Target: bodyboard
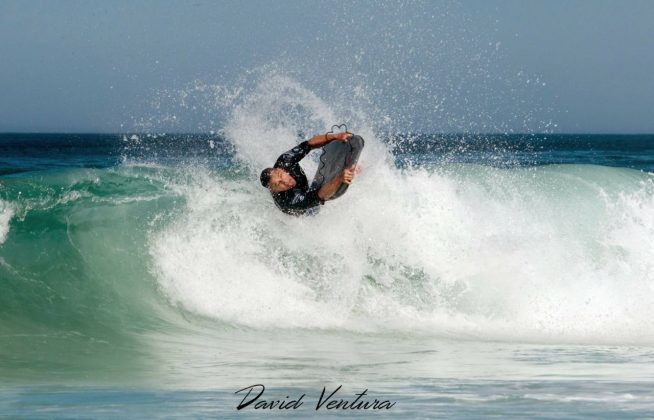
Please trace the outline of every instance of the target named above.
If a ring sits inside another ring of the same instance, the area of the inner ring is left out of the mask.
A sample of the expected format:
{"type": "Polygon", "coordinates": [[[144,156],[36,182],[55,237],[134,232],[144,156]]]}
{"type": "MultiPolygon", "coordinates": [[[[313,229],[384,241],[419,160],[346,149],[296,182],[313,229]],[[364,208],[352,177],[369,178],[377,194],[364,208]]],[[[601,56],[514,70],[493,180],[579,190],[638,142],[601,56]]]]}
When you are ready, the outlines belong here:
{"type": "MultiPolygon", "coordinates": [[[[363,137],[354,134],[347,142],[333,141],[323,147],[323,151],[320,157],[319,165],[310,189],[318,188],[327,183],[342,172],[346,168],[356,164],[363,149],[365,143],[363,137]]],[[[348,188],[348,184],[342,183],[329,200],[332,200],[341,196],[345,193],[348,188]]]]}

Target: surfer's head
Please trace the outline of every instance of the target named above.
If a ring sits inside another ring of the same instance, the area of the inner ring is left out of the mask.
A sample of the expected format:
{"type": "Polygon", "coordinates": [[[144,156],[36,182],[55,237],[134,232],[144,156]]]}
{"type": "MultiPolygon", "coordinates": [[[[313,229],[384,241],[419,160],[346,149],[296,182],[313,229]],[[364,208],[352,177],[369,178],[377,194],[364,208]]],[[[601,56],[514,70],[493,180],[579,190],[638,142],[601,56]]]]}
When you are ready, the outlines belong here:
{"type": "Polygon", "coordinates": [[[278,193],[286,191],[292,188],[296,185],[295,179],[287,172],[280,168],[266,168],[261,172],[260,179],[262,185],[274,193],[278,193]]]}

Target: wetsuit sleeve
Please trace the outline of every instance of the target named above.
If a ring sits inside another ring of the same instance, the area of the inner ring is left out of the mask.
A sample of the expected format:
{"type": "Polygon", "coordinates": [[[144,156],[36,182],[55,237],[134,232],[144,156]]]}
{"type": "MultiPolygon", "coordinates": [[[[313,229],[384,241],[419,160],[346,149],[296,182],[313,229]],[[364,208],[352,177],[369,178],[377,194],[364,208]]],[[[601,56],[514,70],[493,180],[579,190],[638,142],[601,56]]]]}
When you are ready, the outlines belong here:
{"type": "Polygon", "coordinates": [[[310,152],[311,148],[308,143],[308,141],[304,141],[296,146],[292,149],[280,155],[275,163],[274,167],[277,168],[289,169],[296,164],[302,159],[310,152]]]}

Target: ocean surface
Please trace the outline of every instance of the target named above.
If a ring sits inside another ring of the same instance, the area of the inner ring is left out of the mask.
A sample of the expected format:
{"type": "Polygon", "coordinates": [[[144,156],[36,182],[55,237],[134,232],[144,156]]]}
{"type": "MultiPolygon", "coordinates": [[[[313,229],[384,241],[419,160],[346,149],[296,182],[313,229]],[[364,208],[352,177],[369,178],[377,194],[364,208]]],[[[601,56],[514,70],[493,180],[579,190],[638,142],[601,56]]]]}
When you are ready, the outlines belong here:
{"type": "MultiPolygon", "coordinates": [[[[354,124],[349,128],[366,138],[360,173],[346,195],[323,206],[317,216],[294,218],[277,211],[268,193],[258,184],[258,173],[284,151],[321,128],[311,125],[272,129],[236,119],[214,134],[0,134],[0,416],[33,418],[316,417],[339,418],[369,416],[401,418],[463,417],[618,418],[654,418],[654,135],[468,134],[385,134],[354,124]],[[362,400],[395,403],[389,410],[315,409],[324,387],[327,395],[342,385],[332,399],[352,401],[366,389],[362,400]],[[235,391],[257,384],[266,385],[260,400],[304,400],[296,410],[237,408],[246,395],[235,391]]],[[[302,161],[309,178],[314,174],[318,151],[302,161]]]]}

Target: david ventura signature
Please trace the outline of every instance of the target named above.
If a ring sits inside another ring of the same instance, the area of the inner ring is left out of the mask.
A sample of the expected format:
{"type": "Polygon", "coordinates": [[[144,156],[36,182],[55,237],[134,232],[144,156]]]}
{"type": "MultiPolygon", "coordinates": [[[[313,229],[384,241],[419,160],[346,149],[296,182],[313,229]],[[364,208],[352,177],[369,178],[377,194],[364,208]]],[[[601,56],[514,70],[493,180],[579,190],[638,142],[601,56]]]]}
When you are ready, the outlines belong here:
{"type": "MultiPolygon", "coordinates": [[[[359,393],[354,394],[355,399],[345,399],[335,396],[343,386],[340,385],[328,395],[326,387],[324,387],[315,405],[315,410],[323,409],[328,410],[340,409],[347,410],[390,410],[396,403],[388,400],[366,399],[368,388],[359,393]]],[[[234,394],[245,393],[243,398],[236,408],[240,410],[250,407],[254,409],[267,409],[294,410],[299,408],[303,405],[306,394],[302,394],[297,398],[291,399],[288,395],[283,399],[273,399],[269,400],[261,399],[265,390],[265,386],[261,384],[256,384],[240,389],[234,394]]]]}

